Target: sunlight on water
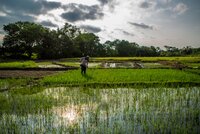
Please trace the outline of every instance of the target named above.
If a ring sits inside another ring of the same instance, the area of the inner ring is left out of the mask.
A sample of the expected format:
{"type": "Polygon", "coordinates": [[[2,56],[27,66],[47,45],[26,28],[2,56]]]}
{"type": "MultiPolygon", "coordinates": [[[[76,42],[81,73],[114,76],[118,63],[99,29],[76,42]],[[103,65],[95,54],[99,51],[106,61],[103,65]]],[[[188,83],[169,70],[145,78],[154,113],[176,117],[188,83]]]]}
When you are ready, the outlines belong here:
{"type": "Polygon", "coordinates": [[[105,62],[100,65],[104,68],[144,68],[143,64],[142,63],[134,62],[105,62]]]}
{"type": "Polygon", "coordinates": [[[76,108],[72,107],[54,107],[56,108],[52,108],[54,109],[52,110],[54,114],[64,119],[67,123],[68,124],[72,124],[77,122],[80,117],[80,114],[76,108]]]}
{"type": "Polygon", "coordinates": [[[38,65],[39,68],[65,68],[63,66],[51,64],[52,65],[38,65]]]}
{"type": "Polygon", "coordinates": [[[65,112],[63,112],[61,116],[64,118],[68,119],[71,123],[72,122],[77,118],[77,113],[72,109],[70,110],[69,110],[65,112]]]}

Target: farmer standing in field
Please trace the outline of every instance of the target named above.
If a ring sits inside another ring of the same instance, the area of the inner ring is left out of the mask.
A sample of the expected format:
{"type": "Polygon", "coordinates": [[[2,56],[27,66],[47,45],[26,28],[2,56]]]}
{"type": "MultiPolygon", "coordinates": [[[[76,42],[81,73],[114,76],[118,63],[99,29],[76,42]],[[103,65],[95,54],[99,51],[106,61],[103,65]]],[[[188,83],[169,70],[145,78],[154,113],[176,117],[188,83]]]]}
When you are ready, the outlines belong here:
{"type": "Polygon", "coordinates": [[[81,65],[80,63],[81,69],[81,74],[86,74],[86,70],[88,66],[89,58],[89,56],[85,56],[87,57],[82,57],[80,61],[81,61],[81,65]]]}

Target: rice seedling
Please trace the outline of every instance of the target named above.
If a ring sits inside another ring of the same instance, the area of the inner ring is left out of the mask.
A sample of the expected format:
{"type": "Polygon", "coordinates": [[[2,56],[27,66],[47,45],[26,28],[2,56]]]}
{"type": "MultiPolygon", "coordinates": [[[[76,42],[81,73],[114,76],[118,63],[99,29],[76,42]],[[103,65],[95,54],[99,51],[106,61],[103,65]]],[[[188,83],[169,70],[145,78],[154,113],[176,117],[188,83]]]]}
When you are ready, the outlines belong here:
{"type": "Polygon", "coordinates": [[[186,65],[191,68],[198,69],[200,69],[200,63],[183,63],[186,65]]]}
{"type": "Polygon", "coordinates": [[[20,87],[25,87],[35,85],[37,84],[38,85],[40,84],[38,83],[32,79],[31,78],[21,79],[8,78],[6,79],[0,79],[0,92],[3,91],[7,90],[16,89],[20,87]]]}
{"type": "Polygon", "coordinates": [[[80,70],[73,70],[46,77],[41,80],[42,83],[46,85],[56,85],[63,84],[67,85],[72,84],[90,84],[95,83],[93,84],[108,83],[116,84],[119,83],[148,83],[160,83],[160,84],[169,82],[173,83],[174,82],[182,84],[182,83],[186,82],[190,83],[194,82],[199,83],[200,79],[200,76],[190,73],[179,70],[165,69],[115,69],[89,69],[86,75],[81,75],[80,70]]]}
{"type": "Polygon", "coordinates": [[[184,71],[196,74],[200,75],[200,69],[184,69],[184,71]]]}

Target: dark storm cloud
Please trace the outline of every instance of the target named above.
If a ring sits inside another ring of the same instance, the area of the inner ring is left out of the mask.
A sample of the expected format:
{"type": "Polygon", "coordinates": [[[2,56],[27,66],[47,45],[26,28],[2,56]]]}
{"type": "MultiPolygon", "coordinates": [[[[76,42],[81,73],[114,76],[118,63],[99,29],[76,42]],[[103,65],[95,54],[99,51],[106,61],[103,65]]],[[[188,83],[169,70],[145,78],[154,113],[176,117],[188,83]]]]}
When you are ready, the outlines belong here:
{"type": "Polygon", "coordinates": [[[133,34],[123,30],[123,32],[122,30],[123,34],[130,36],[136,36],[133,34]]]}
{"type": "Polygon", "coordinates": [[[49,10],[54,9],[61,7],[61,3],[57,2],[53,2],[41,1],[42,2],[38,2],[43,5],[43,7],[49,10]]]}
{"type": "Polygon", "coordinates": [[[142,8],[148,8],[152,7],[152,3],[150,2],[144,1],[146,2],[141,2],[139,6],[142,8]]]}
{"type": "Polygon", "coordinates": [[[126,31],[122,29],[114,29],[118,31],[119,31],[124,34],[128,36],[136,36],[134,34],[126,31]]]}
{"type": "Polygon", "coordinates": [[[89,25],[82,25],[79,27],[89,32],[96,33],[97,33],[101,31],[101,28],[89,25]]]}
{"type": "Polygon", "coordinates": [[[51,23],[53,22],[47,21],[42,21],[40,24],[44,26],[51,27],[58,27],[58,25],[51,23]]]}
{"type": "Polygon", "coordinates": [[[65,5],[64,8],[66,12],[61,15],[61,17],[71,22],[82,21],[89,19],[90,20],[94,20],[102,18],[104,15],[101,9],[98,5],[89,6],[85,5],[72,3],[73,4],[65,5]]]}
{"type": "Polygon", "coordinates": [[[148,29],[153,30],[153,26],[145,25],[147,24],[141,23],[140,24],[138,23],[130,22],[128,23],[136,27],[144,29],[148,29]]]}
{"type": "Polygon", "coordinates": [[[109,0],[97,0],[102,4],[100,5],[105,5],[109,3],[109,0]]]}
{"type": "Polygon", "coordinates": [[[19,21],[34,21],[34,18],[30,16],[25,15],[16,13],[10,13],[5,16],[0,16],[0,27],[7,24],[12,23],[19,21]]]}
{"type": "Polygon", "coordinates": [[[37,0],[39,1],[31,0],[1,0],[0,10],[4,12],[7,12],[9,9],[9,12],[16,12],[21,13],[32,14],[36,15],[45,13],[49,10],[61,7],[61,3],[55,2],[48,2],[44,0],[37,0]]]}
{"type": "Polygon", "coordinates": [[[8,16],[0,16],[0,26],[3,24],[5,24],[11,21],[13,19],[8,16]]]}
{"type": "Polygon", "coordinates": [[[33,21],[35,20],[34,16],[36,15],[43,14],[47,13],[47,11],[61,7],[61,3],[55,2],[48,2],[45,0],[37,0],[39,1],[31,0],[0,0],[1,1],[0,6],[0,12],[4,13],[6,15],[4,16],[0,16],[0,27],[6,24],[11,23],[18,21],[33,21]]]}
{"type": "Polygon", "coordinates": [[[102,7],[106,5],[109,7],[110,11],[114,11],[116,5],[118,5],[118,2],[115,0],[98,0],[100,3],[102,7]]]}

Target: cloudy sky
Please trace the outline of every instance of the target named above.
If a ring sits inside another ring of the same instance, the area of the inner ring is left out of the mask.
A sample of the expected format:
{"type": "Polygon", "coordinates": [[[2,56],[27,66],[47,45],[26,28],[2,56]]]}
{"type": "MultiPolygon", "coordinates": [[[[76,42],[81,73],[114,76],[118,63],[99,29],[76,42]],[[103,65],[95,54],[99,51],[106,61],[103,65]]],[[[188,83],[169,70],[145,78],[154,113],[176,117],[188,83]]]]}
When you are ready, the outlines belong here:
{"type": "Polygon", "coordinates": [[[102,42],[106,41],[106,40],[123,39],[127,40],[131,42],[136,42],[141,45],[150,46],[152,45],[161,47],[168,45],[178,47],[189,46],[196,47],[200,47],[200,0],[0,0],[0,42],[2,42],[4,33],[2,29],[3,25],[13,22],[20,21],[29,21],[39,23],[52,29],[60,28],[67,22],[77,26],[90,32],[92,32],[99,36],[102,42]]]}

